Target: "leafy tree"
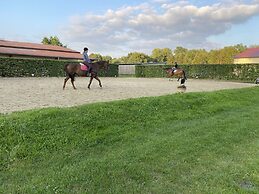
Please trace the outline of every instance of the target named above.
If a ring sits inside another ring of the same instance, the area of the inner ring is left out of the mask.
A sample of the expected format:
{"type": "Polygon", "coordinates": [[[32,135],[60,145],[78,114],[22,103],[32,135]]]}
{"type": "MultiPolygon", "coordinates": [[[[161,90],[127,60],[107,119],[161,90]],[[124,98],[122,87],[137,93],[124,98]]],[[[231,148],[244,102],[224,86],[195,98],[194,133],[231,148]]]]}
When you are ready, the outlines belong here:
{"type": "Polygon", "coordinates": [[[234,46],[230,46],[224,47],[224,48],[220,50],[220,56],[222,65],[223,64],[232,64],[234,61],[234,56],[245,50],[245,47],[242,47],[242,45],[236,45],[234,46]]]}
{"type": "Polygon", "coordinates": [[[208,64],[232,64],[234,61],[234,56],[242,52],[248,48],[242,44],[236,44],[238,45],[224,47],[224,48],[216,50],[211,50],[208,54],[208,64]]]}
{"type": "Polygon", "coordinates": [[[41,43],[44,44],[49,45],[53,45],[57,46],[68,47],[62,44],[57,36],[51,36],[48,38],[49,37],[45,37],[43,38],[41,43]]]}
{"type": "MultiPolygon", "coordinates": [[[[240,53],[247,49],[247,46],[246,46],[242,44],[236,44],[238,45],[234,45],[234,48],[238,51],[236,52],[240,53]]],[[[255,47],[257,46],[255,45],[254,45],[255,47]]],[[[259,45],[257,45],[258,46],[259,48],[259,45]]]]}
{"type": "Polygon", "coordinates": [[[143,53],[135,52],[131,52],[133,53],[129,53],[127,57],[122,57],[120,58],[122,63],[134,64],[135,63],[146,63],[152,60],[151,59],[151,58],[147,55],[143,53]]]}
{"type": "Polygon", "coordinates": [[[208,54],[208,64],[220,64],[221,63],[220,59],[219,55],[220,57],[220,51],[218,50],[210,50],[208,54]]]}
{"type": "Polygon", "coordinates": [[[167,60],[167,64],[172,64],[176,61],[174,55],[170,55],[172,56],[169,56],[167,60]]]}
{"type": "Polygon", "coordinates": [[[102,61],[103,60],[111,62],[112,61],[112,57],[110,56],[102,56],[101,54],[95,53],[91,53],[89,56],[89,58],[94,59],[98,61],[102,61]]]}
{"type": "Polygon", "coordinates": [[[193,64],[194,59],[197,54],[199,51],[194,49],[190,50],[188,50],[185,55],[184,58],[183,63],[186,64],[193,64]]]}
{"type": "Polygon", "coordinates": [[[156,62],[161,62],[163,63],[168,61],[168,57],[169,59],[172,55],[172,50],[168,48],[158,49],[160,48],[156,48],[152,51],[152,55],[151,56],[155,63],[156,62]]]}
{"type": "Polygon", "coordinates": [[[110,64],[112,61],[112,57],[110,56],[104,56],[103,55],[102,60],[109,61],[110,64]]]}
{"type": "Polygon", "coordinates": [[[192,64],[207,64],[208,62],[208,54],[206,50],[204,49],[198,49],[200,50],[196,50],[195,49],[196,53],[192,61],[192,64]]]}
{"type": "Polygon", "coordinates": [[[102,55],[98,54],[91,53],[89,56],[90,59],[96,59],[98,61],[104,60],[103,59],[102,55]]]}
{"type": "Polygon", "coordinates": [[[45,36],[41,42],[42,44],[49,45],[50,43],[50,42],[49,38],[46,37],[45,36]]]}
{"type": "Polygon", "coordinates": [[[122,56],[124,57],[119,58],[120,63],[124,64],[128,63],[128,57],[126,56],[122,56]]]}
{"type": "Polygon", "coordinates": [[[183,65],[185,56],[187,54],[188,50],[188,49],[181,47],[176,47],[176,48],[173,53],[174,53],[175,60],[180,64],[182,63],[183,65]]]}
{"type": "Polygon", "coordinates": [[[122,63],[120,59],[121,58],[111,58],[113,59],[109,62],[114,64],[118,64],[122,63]]]}

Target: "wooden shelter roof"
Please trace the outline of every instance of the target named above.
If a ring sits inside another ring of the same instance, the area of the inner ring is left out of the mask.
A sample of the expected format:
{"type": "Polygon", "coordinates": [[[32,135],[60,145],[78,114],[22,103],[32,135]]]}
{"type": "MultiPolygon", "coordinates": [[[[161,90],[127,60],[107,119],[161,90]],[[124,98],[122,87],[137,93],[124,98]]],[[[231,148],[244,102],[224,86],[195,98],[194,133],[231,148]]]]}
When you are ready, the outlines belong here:
{"type": "Polygon", "coordinates": [[[78,60],[82,59],[82,55],[80,52],[67,48],[59,46],[47,45],[34,43],[22,42],[10,41],[4,40],[0,40],[0,54],[4,55],[13,56],[20,56],[27,57],[25,56],[36,57],[56,58],[61,59],[74,59],[78,60]]]}

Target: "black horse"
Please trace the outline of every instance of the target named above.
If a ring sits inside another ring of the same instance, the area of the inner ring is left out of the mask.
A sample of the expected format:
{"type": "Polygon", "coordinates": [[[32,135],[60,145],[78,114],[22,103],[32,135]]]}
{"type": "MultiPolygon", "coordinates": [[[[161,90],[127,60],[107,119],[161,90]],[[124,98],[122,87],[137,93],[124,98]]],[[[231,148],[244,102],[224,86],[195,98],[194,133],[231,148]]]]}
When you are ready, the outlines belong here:
{"type": "MultiPolygon", "coordinates": [[[[64,68],[64,70],[66,73],[66,77],[64,80],[63,90],[64,88],[65,90],[66,83],[70,78],[71,80],[71,82],[74,89],[76,89],[75,85],[74,84],[76,74],[78,76],[87,76],[88,71],[86,70],[82,70],[81,66],[83,66],[79,63],[72,63],[70,64],[66,64],[64,68]]],[[[106,73],[109,63],[108,61],[98,61],[93,63],[92,62],[92,67],[89,73],[90,73],[90,80],[88,85],[88,89],[89,89],[93,79],[94,78],[99,81],[99,86],[102,87],[101,81],[100,80],[98,76],[97,76],[100,69],[104,69],[106,73]]]]}

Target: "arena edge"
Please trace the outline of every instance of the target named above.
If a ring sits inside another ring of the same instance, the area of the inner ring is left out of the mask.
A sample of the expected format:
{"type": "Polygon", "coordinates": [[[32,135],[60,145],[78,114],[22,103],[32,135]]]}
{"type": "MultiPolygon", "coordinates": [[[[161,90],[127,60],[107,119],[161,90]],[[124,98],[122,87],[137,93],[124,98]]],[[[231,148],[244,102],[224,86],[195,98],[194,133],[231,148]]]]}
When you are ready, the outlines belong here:
{"type": "MultiPolygon", "coordinates": [[[[65,76],[64,67],[65,64],[70,63],[78,63],[78,61],[59,60],[41,59],[30,59],[12,58],[8,58],[0,57],[0,77],[60,77],[65,76]]],[[[106,76],[111,77],[118,76],[118,65],[113,65],[112,63],[109,67],[107,74],[106,74],[102,71],[101,70],[99,76],[106,76]]]]}
{"type": "MultiPolygon", "coordinates": [[[[200,64],[198,65],[180,65],[185,71],[187,75],[188,78],[214,79],[231,80],[238,80],[250,82],[254,82],[257,77],[258,79],[259,75],[259,64],[205,64],[200,64]]],[[[164,69],[166,67],[172,67],[169,65],[138,65],[140,66],[136,66],[136,77],[166,77],[166,73],[164,69]]]]}

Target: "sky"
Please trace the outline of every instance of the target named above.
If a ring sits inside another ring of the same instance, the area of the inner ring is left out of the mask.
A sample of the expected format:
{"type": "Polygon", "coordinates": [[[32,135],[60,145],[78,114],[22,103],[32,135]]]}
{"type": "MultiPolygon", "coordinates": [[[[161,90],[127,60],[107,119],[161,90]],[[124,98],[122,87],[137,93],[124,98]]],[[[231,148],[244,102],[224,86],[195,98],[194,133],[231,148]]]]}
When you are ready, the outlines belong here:
{"type": "Polygon", "coordinates": [[[242,44],[247,46],[254,45],[259,45],[259,0],[192,0],[182,0],[178,1],[174,0],[0,0],[0,39],[25,42],[41,43],[43,37],[57,36],[63,44],[72,49],[82,52],[84,47],[89,47],[89,53],[98,53],[104,56],[108,55],[114,58],[124,56],[131,52],[140,52],[150,55],[155,48],[169,48],[173,50],[178,46],[190,49],[207,49],[205,50],[217,49],[238,44],[242,44]]]}

